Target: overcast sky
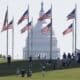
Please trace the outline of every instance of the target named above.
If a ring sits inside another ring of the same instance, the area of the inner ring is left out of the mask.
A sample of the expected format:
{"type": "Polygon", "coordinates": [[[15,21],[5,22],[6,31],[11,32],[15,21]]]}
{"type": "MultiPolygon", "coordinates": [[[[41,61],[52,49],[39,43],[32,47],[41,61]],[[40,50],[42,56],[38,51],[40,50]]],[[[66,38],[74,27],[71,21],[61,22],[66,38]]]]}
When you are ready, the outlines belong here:
{"type": "MultiPolygon", "coordinates": [[[[80,36],[79,38],[80,32],[80,0],[4,0],[0,0],[0,30],[1,30],[3,25],[4,19],[5,14],[7,6],[8,4],[9,11],[8,18],[9,22],[13,17],[14,15],[14,23],[15,37],[14,54],[15,58],[19,58],[21,59],[22,57],[23,49],[25,46],[26,41],[25,43],[25,41],[27,36],[27,32],[26,32],[22,34],[20,33],[20,29],[25,26],[26,22],[27,22],[26,20],[24,21],[19,25],[17,25],[17,23],[19,19],[25,11],[27,9],[28,3],[30,6],[30,11],[29,9],[30,15],[30,21],[33,16],[33,25],[34,27],[37,21],[38,16],[39,18],[40,5],[42,1],[44,2],[44,11],[46,11],[51,7],[51,3],[52,5],[53,14],[52,12],[53,22],[53,28],[55,35],[57,38],[58,42],[58,46],[60,49],[60,54],[62,54],[64,52],[71,52],[72,50],[72,33],[66,34],[68,35],[63,36],[62,33],[72,22],[72,20],[68,21],[67,20],[66,16],[75,8],[75,4],[77,4],[77,48],[79,48],[80,50],[80,36]]],[[[6,31],[2,32],[0,32],[0,53],[4,55],[6,55],[6,31]]],[[[12,33],[10,32],[13,30],[9,30],[9,54],[13,53],[11,51],[11,37],[12,33]]]]}

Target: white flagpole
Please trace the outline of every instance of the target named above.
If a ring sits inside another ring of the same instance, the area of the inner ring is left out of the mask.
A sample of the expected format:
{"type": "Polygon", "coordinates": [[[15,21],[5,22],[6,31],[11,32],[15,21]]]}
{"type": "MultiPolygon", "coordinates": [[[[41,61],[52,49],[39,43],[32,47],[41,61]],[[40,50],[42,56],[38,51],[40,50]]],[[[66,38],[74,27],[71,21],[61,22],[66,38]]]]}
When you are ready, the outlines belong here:
{"type": "MultiPolygon", "coordinates": [[[[29,26],[28,28],[28,32],[27,43],[27,53],[29,59],[29,26]]],[[[29,16],[29,4],[28,6],[28,18],[29,16]]],[[[29,24],[29,17],[27,20],[29,24]]]]}
{"type": "Polygon", "coordinates": [[[51,25],[50,36],[50,60],[52,60],[52,4],[51,6],[51,25]]]}
{"type": "Polygon", "coordinates": [[[74,28],[75,32],[74,30],[75,34],[75,56],[76,54],[76,48],[77,40],[76,42],[77,36],[77,5],[75,3],[75,27],[74,28]]]}
{"type": "Polygon", "coordinates": [[[14,59],[14,19],[13,17],[12,29],[12,59],[14,59]]]}
{"type": "MultiPolygon", "coordinates": [[[[7,40],[6,45],[6,53],[8,58],[8,28],[7,31],[6,40],[7,38],[6,42],[7,40]]],[[[7,8],[7,25],[5,26],[8,26],[8,5],[7,8]]]]}
{"type": "Polygon", "coordinates": [[[74,49],[74,21],[73,19],[72,28],[73,28],[72,35],[72,52],[73,54],[75,50],[74,49]]]}
{"type": "Polygon", "coordinates": [[[32,56],[33,44],[33,17],[32,19],[31,28],[32,26],[31,31],[31,54],[32,56]]]}

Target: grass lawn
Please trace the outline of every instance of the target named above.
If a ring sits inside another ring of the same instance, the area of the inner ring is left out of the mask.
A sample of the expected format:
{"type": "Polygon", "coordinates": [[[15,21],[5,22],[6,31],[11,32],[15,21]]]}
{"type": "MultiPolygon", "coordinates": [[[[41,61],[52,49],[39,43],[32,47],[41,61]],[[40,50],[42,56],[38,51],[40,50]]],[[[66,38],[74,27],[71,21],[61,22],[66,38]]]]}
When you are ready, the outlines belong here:
{"type": "Polygon", "coordinates": [[[7,61],[5,60],[3,58],[1,59],[0,57],[0,63],[5,63],[7,61]]]}
{"type": "Polygon", "coordinates": [[[42,72],[32,74],[32,77],[31,78],[27,78],[27,76],[26,76],[23,78],[20,76],[15,75],[11,76],[7,76],[1,77],[0,75],[0,80],[80,80],[80,68],[75,68],[73,69],[59,70],[52,71],[46,72],[44,78],[41,73],[42,72]]]}

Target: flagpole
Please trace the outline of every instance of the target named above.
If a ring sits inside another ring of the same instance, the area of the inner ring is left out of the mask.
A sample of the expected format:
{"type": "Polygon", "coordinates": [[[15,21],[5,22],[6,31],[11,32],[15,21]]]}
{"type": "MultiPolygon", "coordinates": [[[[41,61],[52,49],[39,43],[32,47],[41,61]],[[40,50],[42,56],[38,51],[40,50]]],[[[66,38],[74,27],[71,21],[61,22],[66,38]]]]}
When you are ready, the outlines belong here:
{"type": "Polygon", "coordinates": [[[76,43],[77,33],[77,5],[75,3],[75,29],[74,27],[75,33],[75,56],[76,54],[76,45],[77,41],[76,43]]]}
{"type": "MultiPolygon", "coordinates": [[[[29,26],[28,29],[28,36],[27,45],[27,49],[28,59],[29,57],[29,26]]],[[[29,13],[29,3],[28,5],[28,15],[29,13]]],[[[29,24],[29,18],[27,20],[29,24]]],[[[29,15],[27,16],[29,17],[29,15]]]]}
{"type": "MultiPolygon", "coordinates": [[[[51,26],[50,37],[50,60],[52,60],[52,13],[51,15],[51,26]]],[[[51,14],[52,12],[52,4],[51,6],[51,14]]]]}
{"type": "MultiPolygon", "coordinates": [[[[50,37],[50,61],[52,58],[52,27],[51,25],[50,37]]],[[[51,21],[52,23],[52,18],[51,21]]]]}
{"type": "MultiPolygon", "coordinates": [[[[7,28],[7,33],[6,37],[7,41],[6,46],[6,53],[8,58],[8,30],[7,28]]],[[[7,25],[5,26],[8,26],[8,16],[7,18],[7,25]]],[[[7,7],[7,12],[8,10],[8,5],[7,7]]],[[[8,11],[7,14],[8,15],[8,11]]]]}
{"type": "Polygon", "coordinates": [[[32,26],[31,33],[31,54],[32,54],[33,42],[33,17],[32,19],[31,28],[32,26]]]}
{"type": "Polygon", "coordinates": [[[14,24],[13,26],[14,22],[14,17],[13,19],[12,30],[12,59],[14,59],[14,24]]]}
{"type": "MultiPolygon", "coordinates": [[[[30,67],[29,58],[29,26],[28,28],[28,32],[27,43],[27,52],[28,58],[27,56],[28,60],[28,73],[29,71],[29,65],[30,67]]],[[[27,20],[29,25],[29,3],[28,5],[28,19],[27,20]]]]}
{"type": "Polygon", "coordinates": [[[73,22],[72,29],[73,27],[72,36],[72,53],[74,53],[74,19],[73,22]]]}

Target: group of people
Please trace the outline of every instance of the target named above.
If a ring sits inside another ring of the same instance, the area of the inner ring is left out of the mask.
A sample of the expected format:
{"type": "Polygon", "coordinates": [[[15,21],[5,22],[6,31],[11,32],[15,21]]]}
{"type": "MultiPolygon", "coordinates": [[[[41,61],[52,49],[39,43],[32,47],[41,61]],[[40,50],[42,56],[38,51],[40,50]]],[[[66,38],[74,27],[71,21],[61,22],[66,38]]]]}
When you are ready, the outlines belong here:
{"type": "MultiPolygon", "coordinates": [[[[72,67],[77,64],[80,64],[80,53],[77,53],[77,55],[72,54],[68,53],[67,56],[65,52],[63,55],[63,58],[61,59],[53,60],[49,60],[47,63],[45,59],[43,64],[43,61],[41,61],[40,65],[40,69],[42,73],[43,78],[44,77],[46,69],[48,69],[45,67],[50,66],[52,67],[52,65],[54,70],[57,69],[66,68],[64,67],[68,68],[69,66],[72,67]],[[76,63],[76,64],[75,65],[75,63],[76,63]]],[[[28,64],[28,69],[26,73],[26,70],[24,69],[20,69],[22,70],[17,69],[17,75],[21,74],[22,76],[23,77],[24,77],[27,72],[27,75],[29,77],[33,76],[32,75],[32,57],[29,57],[28,64]]],[[[39,60],[40,60],[40,59],[39,58],[39,60]]],[[[36,68],[36,67],[35,66],[35,68],[36,68]]]]}

